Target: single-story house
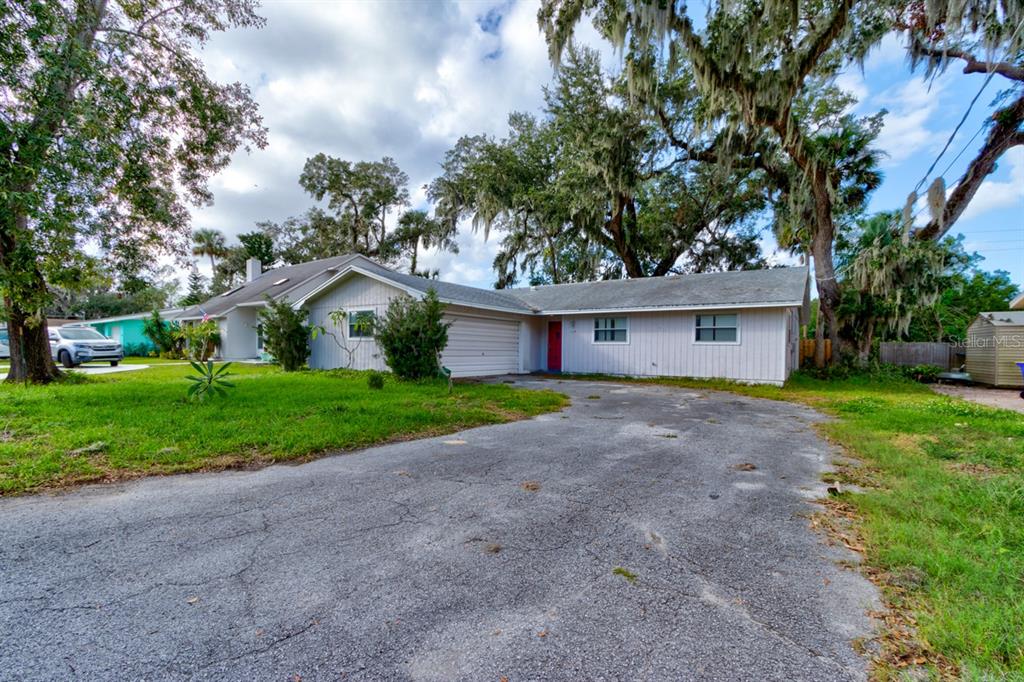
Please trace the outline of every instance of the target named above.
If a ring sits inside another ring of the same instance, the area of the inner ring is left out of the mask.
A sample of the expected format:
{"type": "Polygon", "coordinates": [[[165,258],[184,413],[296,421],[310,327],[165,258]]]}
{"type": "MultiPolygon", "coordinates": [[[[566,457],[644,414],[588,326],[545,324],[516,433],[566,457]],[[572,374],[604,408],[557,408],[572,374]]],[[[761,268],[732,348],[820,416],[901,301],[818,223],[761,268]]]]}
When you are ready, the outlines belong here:
{"type": "Polygon", "coordinates": [[[967,329],[966,354],[966,370],[974,382],[995,386],[1016,388],[1024,386],[1024,378],[1016,363],[1024,361],[1024,311],[1007,311],[1003,312],[981,312],[967,329]]]}
{"type": "Polygon", "coordinates": [[[809,280],[807,268],[784,268],[490,290],[422,278],[392,270],[360,255],[347,255],[260,272],[259,261],[248,263],[246,283],[176,316],[185,323],[206,317],[217,320],[222,336],[221,356],[225,359],[255,358],[263,349],[256,316],[268,295],[308,310],[310,323],[329,331],[312,341],[311,368],[386,369],[384,359],[367,326],[356,321],[382,316],[392,298],[403,295],[422,297],[432,287],[446,306],[446,317],[452,324],[442,362],[457,377],[536,372],[602,373],[639,376],[683,376],[781,384],[798,365],[799,325],[806,323],[809,307],[809,280]],[[332,323],[330,312],[343,309],[348,316],[340,326],[332,323]]]}
{"type": "MultiPolygon", "coordinates": [[[[108,338],[121,343],[124,349],[129,352],[143,352],[147,353],[155,349],[153,343],[144,333],[144,320],[152,315],[152,312],[140,313],[88,320],[80,323],[91,326],[108,338]]],[[[161,310],[160,314],[165,320],[172,319],[185,309],[178,308],[161,310]]]]}

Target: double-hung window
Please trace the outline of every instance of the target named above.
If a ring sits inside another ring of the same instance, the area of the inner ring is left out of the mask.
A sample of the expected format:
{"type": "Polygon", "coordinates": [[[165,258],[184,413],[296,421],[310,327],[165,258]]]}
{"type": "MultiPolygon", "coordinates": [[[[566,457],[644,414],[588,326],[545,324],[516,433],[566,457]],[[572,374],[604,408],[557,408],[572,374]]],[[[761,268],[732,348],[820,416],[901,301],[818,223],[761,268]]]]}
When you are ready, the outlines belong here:
{"type": "Polygon", "coordinates": [[[369,338],[374,336],[375,312],[371,310],[365,310],[363,311],[354,311],[348,314],[348,334],[349,338],[369,338]]]}
{"type": "Polygon", "coordinates": [[[596,343],[628,343],[628,318],[621,317],[594,318],[594,334],[593,341],[596,343]]]}
{"type": "Polygon", "coordinates": [[[696,332],[695,341],[703,343],[734,343],[738,342],[739,326],[737,314],[714,314],[710,315],[696,315],[696,332]]]}

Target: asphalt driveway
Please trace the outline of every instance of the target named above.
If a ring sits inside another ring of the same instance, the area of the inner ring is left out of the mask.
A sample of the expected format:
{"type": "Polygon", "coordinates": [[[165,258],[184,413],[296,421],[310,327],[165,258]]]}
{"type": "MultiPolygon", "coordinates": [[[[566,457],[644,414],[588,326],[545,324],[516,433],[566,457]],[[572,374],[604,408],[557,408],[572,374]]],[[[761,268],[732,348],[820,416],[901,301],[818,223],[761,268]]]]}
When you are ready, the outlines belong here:
{"type": "Polygon", "coordinates": [[[864,611],[878,606],[871,584],[835,563],[850,556],[826,545],[807,524],[831,451],[810,429],[816,413],[791,404],[659,387],[537,381],[572,395],[572,408],[540,418],[258,471],[158,478],[61,495],[0,499],[0,679],[410,680],[862,679],[867,668],[850,643],[872,631],[864,611]]]}

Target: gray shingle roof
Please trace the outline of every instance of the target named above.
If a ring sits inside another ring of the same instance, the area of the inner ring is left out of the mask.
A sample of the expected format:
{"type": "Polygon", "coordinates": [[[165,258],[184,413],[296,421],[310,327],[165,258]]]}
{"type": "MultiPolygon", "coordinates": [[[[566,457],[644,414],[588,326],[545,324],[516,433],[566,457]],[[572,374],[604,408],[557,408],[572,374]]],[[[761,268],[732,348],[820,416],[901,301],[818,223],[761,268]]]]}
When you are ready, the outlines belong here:
{"type": "Polygon", "coordinates": [[[1000,326],[1017,326],[1024,325],[1024,311],[1019,310],[1007,311],[985,312],[980,313],[980,316],[984,318],[993,325],[1000,326]]]}
{"type": "Polygon", "coordinates": [[[517,311],[532,312],[532,308],[517,297],[512,294],[510,290],[491,290],[424,278],[391,270],[360,256],[358,262],[352,264],[386,278],[408,288],[425,293],[432,287],[442,300],[473,307],[503,308],[517,311]]]}
{"type": "Polygon", "coordinates": [[[265,295],[298,301],[325,284],[348,267],[356,267],[410,290],[425,293],[433,287],[443,301],[471,307],[494,308],[520,312],[559,311],[616,310],[744,305],[802,304],[808,282],[806,267],[784,268],[567,284],[500,290],[490,290],[423,278],[394,271],[360,255],[350,254],[269,270],[254,280],[224,295],[220,295],[176,315],[180,319],[222,315],[236,306],[262,303],[265,295]]]}
{"type": "Polygon", "coordinates": [[[236,306],[262,302],[266,294],[276,298],[284,294],[290,299],[301,299],[301,292],[312,288],[325,280],[329,271],[338,269],[356,257],[351,254],[340,256],[272,269],[265,272],[255,279],[225,294],[216,296],[198,305],[190,307],[174,317],[181,319],[201,317],[205,314],[214,317],[220,316],[236,306]],[[274,284],[283,279],[288,280],[280,284],[274,284]]]}
{"type": "Polygon", "coordinates": [[[553,311],[604,310],[648,308],[709,307],[721,305],[743,305],[800,304],[804,299],[808,278],[807,269],[802,266],[761,270],[739,271],[554,285],[512,289],[507,291],[536,310],[553,311]]]}

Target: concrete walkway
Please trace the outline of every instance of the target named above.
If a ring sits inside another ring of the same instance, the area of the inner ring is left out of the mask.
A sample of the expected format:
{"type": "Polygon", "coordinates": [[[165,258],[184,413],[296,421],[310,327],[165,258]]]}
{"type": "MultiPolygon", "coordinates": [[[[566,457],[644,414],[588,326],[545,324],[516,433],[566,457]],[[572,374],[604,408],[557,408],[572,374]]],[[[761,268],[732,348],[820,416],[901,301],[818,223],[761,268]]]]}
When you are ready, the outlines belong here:
{"type": "Polygon", "coordinates": [[[23,680],[122,679],[282,680],[864,680],[867,665],[850,644],[873,630],[865,611],[879,606],[871,584],[835,562],[855,556],[828,546],[808,526],[831,450],[810,428],[820,417],[808,408],[785,403],[663,387],[516,379],[516,384],[568,392],[574,404],[562,413],[435,438],[394,444],[296,466],[150,479],[61,495],[0,499],[0,678],[23,680]]]}

